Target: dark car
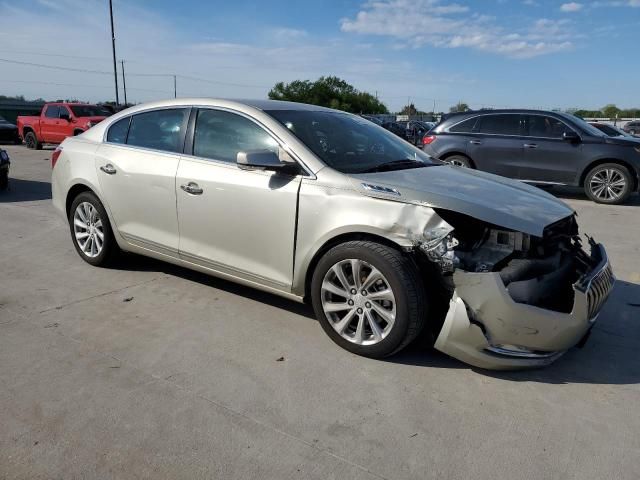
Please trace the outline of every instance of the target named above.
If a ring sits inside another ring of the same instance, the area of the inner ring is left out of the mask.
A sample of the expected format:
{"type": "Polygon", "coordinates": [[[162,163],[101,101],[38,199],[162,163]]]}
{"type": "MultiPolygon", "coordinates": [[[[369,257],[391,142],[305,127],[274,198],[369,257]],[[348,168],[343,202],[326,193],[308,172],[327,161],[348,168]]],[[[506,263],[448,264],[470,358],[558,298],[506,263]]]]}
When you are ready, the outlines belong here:
{"type": "Polygon", "coordinates": [[[10,160],[8,155],[6,151],[0,148],[0,191],[4,191],[8,188],[9,176],[10,160]]]}
{"type": "Polygon", "coordinates": [[[626,124],[623,128],[624,131],[632,135],[636,136],[640,136],[640,121],[631,121],[626,124]]]}
{"type": "Polygon", "coordinates": [[[18,134],[18,129],[16,125],[9,122],[2,117],[0,117],[0,142],[9,142],[18,144],[22,142],[18,134]]]}
{"type": "Polygon", "coordinates": [[[640,140],[632,138],[609,137],[583,120],[572,115],[555,112],[527,110],[494,110],[490,111],[467,112],[450,116],[434,128],[423,140],[425,152],[445,162],[464,167],[473,168],[534,184],[582,186],[588,197],[597,203],[618,204],[624,202],[632,192],[637,191],[640,172],[640,140]]]}
{"type": "Polygon", "coordinates": [[[405,135],[407,140],[411,143],[415,145],[420,145],[425,134],[435,126],[435,123],[419,121],[420,120],[409,120],[411,121],[397,122],[405,128],[405,135]]]}
{"type": "Polygon", "coordinates": [[[633,138],[633,135],[628,133],[616,126],[610,124],[595,122],[589,122],[589,124],[596,128],[608,136],[613,137],[628,137],[633,138]]]}
{"type": "Polygon", "coordinates": [[[381,124],[382,127],[389,131],[406,140],[407,140],[407,132],[404,126],[396,122],[391,121],[385,122],[381,124]]]}

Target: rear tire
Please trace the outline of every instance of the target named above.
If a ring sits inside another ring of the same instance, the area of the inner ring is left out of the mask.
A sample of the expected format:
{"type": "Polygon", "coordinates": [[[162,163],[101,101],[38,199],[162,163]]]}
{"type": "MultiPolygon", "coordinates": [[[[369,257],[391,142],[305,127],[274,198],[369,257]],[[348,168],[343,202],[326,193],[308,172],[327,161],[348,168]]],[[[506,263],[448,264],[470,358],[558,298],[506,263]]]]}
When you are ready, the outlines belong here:
{"type": "Polygon", "coordinates": [[[370,358],[384,358],[402,350],[419,335],[425,324],[427,312],[427,303],[424,286],[414,260],[387,246],[369,241],[351,241],[334,247],[325,253],[314,270],[311,287],[312,302],[315,314],[325,332],[337,344],[350,352],[370,358]]]}
{"type": "Polygon", "coordinates": [[[25,141],[27,148],[36,150],[40,150],[42,149],[42,145],[38,140],[34,132],[30,131],[25,136],[25,141]]]}
{"type": "Polygon", "coordinates": [[[461,155],[452,155],[441,161],[448,163],[455,166],[466,168],[474,168],[469,158],[465,156],[461,155]]]}
{"type": "Polygon", "coordinates": [[[633,179],[627,168],[621,165],[613,163],[607,163],[596,166],[585,176],[584,187],[586,195],[593,201],[597,203],[614,205],[624,203],[628,198],[632,191],[633,183],[633,179]]]}
{"type": "Polygon", "coordinates": [[[91,265],[98,266],[107,266],[115,260],[120,250],[112,231],[106,211],[102,204],[94,193],[86,191],[79,194],[72,203],[68,219],[73,244],[81,258],[91,265]]]}

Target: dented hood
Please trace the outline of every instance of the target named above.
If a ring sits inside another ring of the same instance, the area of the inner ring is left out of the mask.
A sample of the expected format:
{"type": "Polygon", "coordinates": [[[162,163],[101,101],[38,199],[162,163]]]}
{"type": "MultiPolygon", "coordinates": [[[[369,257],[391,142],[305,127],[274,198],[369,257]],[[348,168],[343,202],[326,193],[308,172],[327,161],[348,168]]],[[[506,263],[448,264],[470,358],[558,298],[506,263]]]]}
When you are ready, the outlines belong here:
{"type": "Polygon", "coordinates": [[[354,174],[350,176],[356,188],[365,195],[445,209],[461,213],[495,225],[541,237],[545,227],[575,213],[563,202],[535,187],[517,181],[480,171],[446,165],[421,168],[362,174],[354,174]],[[374,191],[363,187],[362,183],[396,189],[400,195],[374,191]]]}

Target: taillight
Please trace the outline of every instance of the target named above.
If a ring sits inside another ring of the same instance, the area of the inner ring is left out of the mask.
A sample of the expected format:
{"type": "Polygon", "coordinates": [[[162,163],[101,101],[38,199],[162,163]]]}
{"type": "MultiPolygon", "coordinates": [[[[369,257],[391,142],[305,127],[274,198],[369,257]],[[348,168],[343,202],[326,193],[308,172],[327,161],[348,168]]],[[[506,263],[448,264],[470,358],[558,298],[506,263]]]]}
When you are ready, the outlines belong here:
{"type": "Polygon", "coordinates": [[[63,149],[62,146],[58,146],[54,151],[52,154],[51,161],[51,168],[53,169],[55,166],[59,157],[62,152],[63,149]]]}
{"type": "Polygon", "coordinates": [[[425,136],[424,136],[422,141],[423,145],[428,145],[432,143],[436,140],[436,136],[434,135],[427,135],[425,136]]]}

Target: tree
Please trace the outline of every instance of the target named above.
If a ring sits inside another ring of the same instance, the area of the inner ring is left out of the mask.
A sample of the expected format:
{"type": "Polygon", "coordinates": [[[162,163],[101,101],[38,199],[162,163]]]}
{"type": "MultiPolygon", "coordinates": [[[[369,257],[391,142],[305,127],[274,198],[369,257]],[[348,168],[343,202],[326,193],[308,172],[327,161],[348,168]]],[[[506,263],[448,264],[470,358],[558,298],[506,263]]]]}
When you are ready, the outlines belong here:
{"type": "Polygon", "coordinates": [[[388,108],[374,96],[368,93],[360,91],[340,78],[333,76],[323,77],[314,82],[307,80],[296,80],[289,83],[279,82],[269,91],[268,98],[276,100],[283,100],[318,105],[354,113],[360,113],[381,114],[388,113],[388,108]]]}
{"type": "Polygon", "coordinates": [[[470,110],[469,105],[463,102],[460,102],[454,106],[453,105],[450,109],[450,113],[464,112],[470,110]]]}
{"type": "Polygon", "coordinates": [[[410,104],[405,106],[404,106],[399,113],[399,114],[403,115],[407,115],[411,116],[419,114],[418,113],[418,111],[413,103],[410,104]]]}
{"type": "Polygon", "coordinates": [[[607,105],[601,109],[604,116],[609,118],[611,119],[616,118],[621,111],[616,105],[612,104],[607,105]]]}

